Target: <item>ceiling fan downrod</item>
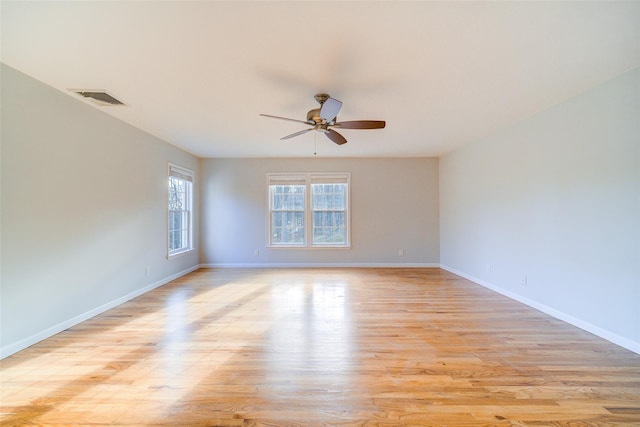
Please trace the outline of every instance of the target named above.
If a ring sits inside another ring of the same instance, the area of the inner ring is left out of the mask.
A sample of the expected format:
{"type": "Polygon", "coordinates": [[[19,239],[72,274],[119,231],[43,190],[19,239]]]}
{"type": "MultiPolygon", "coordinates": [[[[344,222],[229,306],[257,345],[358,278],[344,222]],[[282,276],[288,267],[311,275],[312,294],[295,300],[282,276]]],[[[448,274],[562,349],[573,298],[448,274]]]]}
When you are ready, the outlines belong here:
{"type": "Polygon", "coordinates": [[[319,93],[314,96],[314,99],[322,106],[330,97],[328,94],[324,93],[319,93]]]}

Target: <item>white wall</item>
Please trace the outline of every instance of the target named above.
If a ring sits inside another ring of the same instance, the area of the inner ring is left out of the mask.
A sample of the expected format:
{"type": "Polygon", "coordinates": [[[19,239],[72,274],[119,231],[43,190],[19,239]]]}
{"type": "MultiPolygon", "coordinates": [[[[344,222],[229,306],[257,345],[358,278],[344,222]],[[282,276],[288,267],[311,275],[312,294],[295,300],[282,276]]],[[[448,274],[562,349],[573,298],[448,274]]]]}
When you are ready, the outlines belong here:
{"type": "Polygon", "coordinates": [[[1,352],[6,356],[121,301],[150,288],[198,264],[198,251],[177,259],[166,260],[166,201],[167,165],[169,161],[198,171],[197,158],[107,115],[101,111],[41,83],[2,64],[1,203],[1,352]],[[145,277],[145,267],[150,267],[150,275],[145,277]]]}
{"type": "Polygon", "coordinates": [[[302,159],[201,159],[202,188],[201,263],[219,265],[429,265],[439,263],[438,197],[438,160],[434,158],[395,159],[325,158],[302,159]],[[270,172],[335,172],[351,172],[351,249],[280,249],[267,248],[267,199],[266,174],[270,172]],[[399,249],[404,249],[404,256],[398,256],[399,249]]]}
{"type": "Polygon", "coordinates": [[[440,198],[441,262],[445,267],[535,306],[640,353],[640,68],[626,74],[521,122],[486,139],[440,158],[440,198]]]}

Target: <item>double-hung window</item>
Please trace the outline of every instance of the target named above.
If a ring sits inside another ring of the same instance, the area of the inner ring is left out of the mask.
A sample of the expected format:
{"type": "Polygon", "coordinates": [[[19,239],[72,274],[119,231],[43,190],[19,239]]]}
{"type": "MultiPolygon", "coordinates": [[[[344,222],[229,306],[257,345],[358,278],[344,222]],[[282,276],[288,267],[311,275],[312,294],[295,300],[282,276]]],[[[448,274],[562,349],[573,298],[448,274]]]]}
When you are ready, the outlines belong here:
{"type": "Polygon", "coordinates": [[[191,171],[169,163],[168,196],[168,255],[169,257],[181,254],[189,251],[193,249],[193,224],[192,205],[194,173],[191,171]]]}
{"type": "Polygon", "coordinates": [[[349,228],[349,193],[350,175],[346,173],[308,173],[306,174],[268,174],[269,210],[269,246],[276,247],[350,247],[349,228]]]}

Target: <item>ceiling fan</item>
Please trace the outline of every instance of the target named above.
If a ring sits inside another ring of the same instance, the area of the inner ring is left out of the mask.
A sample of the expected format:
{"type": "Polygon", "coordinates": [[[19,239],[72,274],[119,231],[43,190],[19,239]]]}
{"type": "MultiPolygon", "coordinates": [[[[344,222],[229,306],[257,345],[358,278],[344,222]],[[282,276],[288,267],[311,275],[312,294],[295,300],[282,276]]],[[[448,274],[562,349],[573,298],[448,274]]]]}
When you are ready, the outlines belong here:
{"type": "Polygon", "coordinates": [[[332,127],[347,129],[380,129],[385,127],[386,121],[364,120],[337,122],[337,115],[341,108],[342,102],[336,99],[332,98],[327,94],[323,93],[315,94],[315,100],[320,104],[320,108],[313,109],[308,112],[306,121],[265,114],[260,114],[261,116],[300,123],[312,126],[312,127],[286,136],[281,138],[281,140],[289,139],[304,134],[313,130],[324,133],[330,140],[339,145],[345,144],[347,141],[342,135],[331,128],[332,127]]]}

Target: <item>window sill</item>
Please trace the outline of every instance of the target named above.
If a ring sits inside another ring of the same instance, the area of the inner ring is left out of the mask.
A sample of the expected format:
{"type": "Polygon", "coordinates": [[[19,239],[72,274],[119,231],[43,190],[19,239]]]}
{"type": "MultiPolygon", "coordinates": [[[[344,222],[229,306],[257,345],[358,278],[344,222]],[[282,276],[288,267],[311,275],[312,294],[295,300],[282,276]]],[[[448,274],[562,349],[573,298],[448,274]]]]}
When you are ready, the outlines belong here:
{"type": "Polygon", "coordinates": [[[194,248],[190,248],[192,249],[187,249],[177,252],[172,253],[167,255],[167,258],[168,260],[181,257],[196,251],[195,250],[194,248]]]}
{"type": "Polygon", "coordinates": [[[284,250],[349,250],[353,247],[349,245],[343,246],[344,245],[338,246],[319,245],[313,246],[297,246],[293,245],[289,246],[281,246],[271,245],[266,247],[269,249],[284,250]]]}

